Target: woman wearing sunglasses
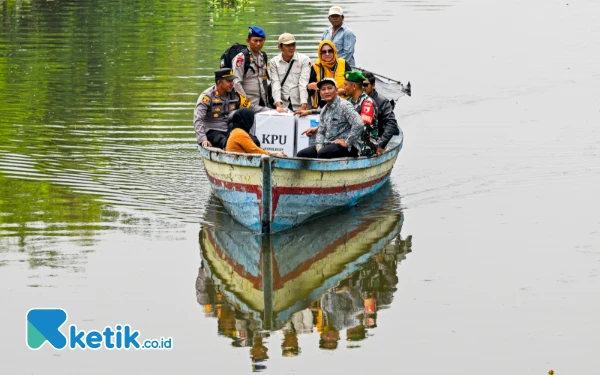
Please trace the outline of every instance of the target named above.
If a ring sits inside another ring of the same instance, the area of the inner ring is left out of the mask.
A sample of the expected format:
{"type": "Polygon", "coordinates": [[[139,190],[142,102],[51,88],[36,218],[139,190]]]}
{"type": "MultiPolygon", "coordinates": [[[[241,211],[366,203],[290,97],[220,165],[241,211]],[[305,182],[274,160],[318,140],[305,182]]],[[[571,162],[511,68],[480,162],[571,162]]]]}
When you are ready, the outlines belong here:
{"type": "Polygon", "coordinates": [[[309,95],[312,99],[312,108],[322,108],[326,102],[320,97],[316,82],[320,82],[323,78],[333,78],[336,82],[338,89],[338,94],[345,100],[343,85],[345,80],[344,73],[351,70],[350,65],[343,59],[337,57],[337,50],[334,43],[329,40],[324,40],[319,44],[318,53],[319,57],[313,65],[308,86],[309,95]]]}

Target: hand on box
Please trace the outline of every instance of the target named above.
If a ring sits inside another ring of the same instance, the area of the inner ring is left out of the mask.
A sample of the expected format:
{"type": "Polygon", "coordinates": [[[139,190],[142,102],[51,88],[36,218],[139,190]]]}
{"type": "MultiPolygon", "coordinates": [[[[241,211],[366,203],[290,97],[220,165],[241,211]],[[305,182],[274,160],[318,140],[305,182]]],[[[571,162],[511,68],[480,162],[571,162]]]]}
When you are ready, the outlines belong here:
{"type": "Polygon", "coordinates": [[[302,110],[300,109],[293,113],[299,115],[301,117],[307,116],[312,114],[312,111],[310,110],[302,110]]]}
{"type": "Polygon", "coordinates": [[[309,128],[302,132],[301,135],[305,135],[309,137],[313,136],[314,135],[318,132],[319,127],[315,127],[313,128],[309,128]]]}

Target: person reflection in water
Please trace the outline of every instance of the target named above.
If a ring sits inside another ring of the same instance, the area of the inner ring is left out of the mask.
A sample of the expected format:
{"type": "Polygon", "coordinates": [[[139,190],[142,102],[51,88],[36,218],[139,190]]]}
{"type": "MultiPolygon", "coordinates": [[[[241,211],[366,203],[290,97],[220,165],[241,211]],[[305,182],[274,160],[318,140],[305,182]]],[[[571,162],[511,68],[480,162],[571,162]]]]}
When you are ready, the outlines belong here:
{"type": "Polygon", "coordinates": [[[362,314],[364,307],[363,301],[358,291],[353,287],[349,286],[345,279],[340,285],[322,296],[321,301],[321,307],[327,327],[336,331],[340,331],[346,328],[356,327],[362,325],[362,314]]]}
{"type": "Polygon", "coordinates": [[[264,345],[262,337],[255,337],[253,346],[250,351],[252,361],[252,365],[253,371],[260,371],[266,369],[266,367],[263,363],[269,358],[268,353],[268,348],[264,345]]]}
{"type": "MultiPolygon", "coordinates": [[[[334,350],[338,348],[342,331],[346,330],[347,347],[355,347],[369,336],[369,330],[377,328],[377,312],[383,307],[391,304],[398,285],[397,266],[411,250],[412,240],[410,236],[405,240],[398,239],[358,266],[359,270],[348,276],[304,309],[294,312],[287,321],[274,329],[280,329],[283,336],[281,343],[281,352],[283,357],[296,357],[302,353],[299,343],[299,335],[319,332],[319,348],[326,350],[334,350]]],[[[249,348],[253,371],[260,371],[266,369],[266,362],[269,358],[264,330],[264,322],[253,319],[251,315],[236,308],[221,291],[222,286],[212,279],[205,268],[201,266],[196,283],[197,298],[207,316],[217,318],[218,334],[232,339],[232,346],[249,348]]]]}
{"type": "Polygon", "coordinates": [[[300,354],[300,350],[298,340],[298,334],[308,334],[313,332],[313,315],[310,309],[303,309],[292,314],[291,319],[283,325],[282,330],[284,337],[281,347],[282,347],[282,356],[287,357],[297,356],[300,354]]]}
{"type": "Polygon", "coordinates": [[[321,349],[332,350],[337,349],[339,340],[340,340],[340,336],[339,331],[328,327],[321,333],[319,342],[319,346],[321,349]]]}
{"type": "Polygon", "coordinates": [[[293,357],[298,356],[300,351],[298,339],[296,332],[292,331],[284,332],[284,338],[281,346],[282,350],[282,357],[293,357]]]}

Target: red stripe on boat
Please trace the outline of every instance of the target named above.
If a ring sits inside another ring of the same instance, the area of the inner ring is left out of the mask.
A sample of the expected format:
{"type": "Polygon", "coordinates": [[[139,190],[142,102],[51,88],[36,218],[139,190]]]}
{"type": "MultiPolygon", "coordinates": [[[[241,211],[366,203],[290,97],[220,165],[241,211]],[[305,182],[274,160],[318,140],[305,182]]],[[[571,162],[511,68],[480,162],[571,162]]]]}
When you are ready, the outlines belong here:
{"type": "MultiPolygon", "coordinates": [[[[273,220],[280,196],[283,195],[307,195],[312,194],[323,195],[354,191],[364,189],[374,185],[389,177],[390,171],[384,175],[370,181],[352,185],[345,185],[330,187],[274,187],[272,190],[272,205],[271,220],[273,220]]],[[[206,173],[209,179],[214,185],[230,190],[257,194],[257,199],[260,203],[262,199],[262,191],[258,185],[253,185],[220,180],[206,173]]],[[[262,206],[259,202],[259,211],[262,218],[262,206]]]]}
{"type": "Polygon", "coordinates": [[[302,195],[315,194],[319,195],[332,194],[360,190],[374,185],[382,181],[389,176],[389,171],[388,173],[373,180],[358,184],[341,186],[331,187],[277,187],[273,188],[272,197],[272,220],[273,220],[275,211],[278,205],[278,202],[281,195],[302,195]]]}

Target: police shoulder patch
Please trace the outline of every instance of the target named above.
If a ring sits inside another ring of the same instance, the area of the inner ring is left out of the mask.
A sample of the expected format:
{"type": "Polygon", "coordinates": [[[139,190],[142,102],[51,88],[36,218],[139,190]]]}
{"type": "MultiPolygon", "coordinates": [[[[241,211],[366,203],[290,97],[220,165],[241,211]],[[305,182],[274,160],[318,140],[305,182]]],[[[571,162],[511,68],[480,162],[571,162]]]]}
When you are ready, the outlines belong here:
{"type": "Polygon", "coordinates": [[[203,96],[201,100],[203,104],[204,103],[209,103],[210,100],[208,96],[204,95],[206,96],[203,96]]]}
{"type": "Polygon", "coordinates": [[[238,58],[237,56],[236,63],[236,67],[240,67],[242,66],[244,62],[244,58],[243,56],[239,56],[238,58]]]}
{"type": "Polygon", "coordinates": [[[250,108],[252,103],[251,102],[250,100],[243,95],[238,91],[238,92],[237,92],[240,98],[240,107],[246,108],[250,108]]]}

